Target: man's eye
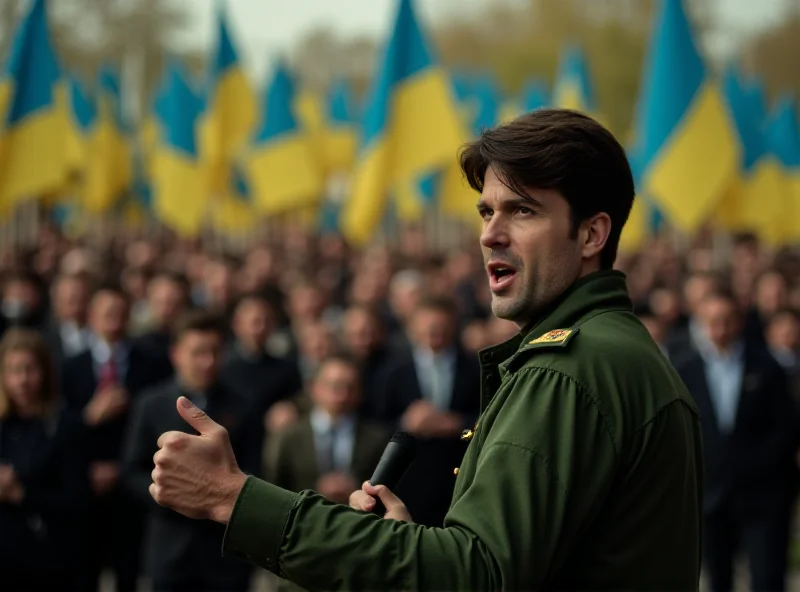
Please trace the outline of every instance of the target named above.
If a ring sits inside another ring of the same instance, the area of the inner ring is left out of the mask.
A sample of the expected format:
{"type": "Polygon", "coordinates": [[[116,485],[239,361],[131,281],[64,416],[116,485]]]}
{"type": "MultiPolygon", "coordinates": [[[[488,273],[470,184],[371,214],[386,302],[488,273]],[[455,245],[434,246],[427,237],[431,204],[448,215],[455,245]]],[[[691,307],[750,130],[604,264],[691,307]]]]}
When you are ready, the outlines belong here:
{"type": "Polygon", "coordinates": [[[480,209],[479,211],[479,215],[480,215],[482,219],[487,220],[490,218],[493,213],[494,212],[490,209],[480,209]]]}
{"type": "Polygon", "coordinates": [[[524,215],[530,215],[534,214],[534,211],[530,208],[523,206],[521,206],[517,208],[517,212],[524,215]]]}

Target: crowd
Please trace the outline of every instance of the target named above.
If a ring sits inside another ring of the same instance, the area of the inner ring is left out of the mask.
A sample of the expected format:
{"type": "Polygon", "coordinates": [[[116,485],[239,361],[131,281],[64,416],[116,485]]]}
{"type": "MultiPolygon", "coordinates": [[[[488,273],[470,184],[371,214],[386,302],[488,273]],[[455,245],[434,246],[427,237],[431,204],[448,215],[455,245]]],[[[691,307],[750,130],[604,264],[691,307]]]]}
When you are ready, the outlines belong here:
{"type": "MultiPolygon", "coordinates": [[[[228,429],[241,469],[293,490],[311,488],[340,504],[369,477],[393,431],[401,428],[418,436],[418,457],[396,491],[417,523],[442,525],[466,443],[459,436],[474,425],[479,413],[480,372],[477,351],[515,335],[517,326],[494,317],[477,239],[433,253],[421,229],[406,228],[393,246],[376,246],[354,254],[338,236],[290,232],[232,255],[164,237],[117,240],[101,247],[66,239],[53,229],[44,228],[34,249],[6,253],[0,290],[0,570],[3,590],[95,590],[101,574],[112,572],[117,591],[138,590],[142,581],[155,590],[248,590],[254,576],[248,565],[219,557],[223,526],[190,520],[156,505],[148,493],[158,437],[168,430],[191,430],[176,413],[176,399],[183,393],[228,429]]],[[[703,415],[707,472],[704,545],[705,566],[715,590],[729,589],[736,553],[747,553],[754,589],[766,589],[785,576],[798,476],[800,373],[800,260],[795,252],[766,250],[754,237],[742,235],[723,250],[702,244],[680,247],[667,238],[657,239],[638,255],[620,257],[637,314],[681,374],[703,415]]]]}

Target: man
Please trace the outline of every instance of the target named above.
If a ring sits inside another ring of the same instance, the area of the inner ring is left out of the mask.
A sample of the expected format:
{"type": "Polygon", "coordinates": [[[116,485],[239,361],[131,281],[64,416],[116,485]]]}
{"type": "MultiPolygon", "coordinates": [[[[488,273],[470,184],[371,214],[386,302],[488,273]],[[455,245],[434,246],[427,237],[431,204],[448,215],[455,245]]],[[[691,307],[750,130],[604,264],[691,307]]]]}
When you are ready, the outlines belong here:
{"type": "Polygon", "coordinates": [[[140,509],[119,485],[120,460],[124,430],[131,402],[145,389],[165,379],[169,374],[147,351],[132,344],[127,335],[130,307],[128,296],[117,285],[102,285],[94,292],[89,303],[88,324],[91,331],[88,350],[64,360],[61,371],[61,391],[67,407],[81,417],[87,434],[87,448],[92,496],[86,530],[89,544],[85,589],[99,588],[101,570],[106,566],[112,567],[116,577],[117,589],[122,592],[137,589],[141,527],[140,509]]]}
{"type": "Polygon", "coordinates": [[[254,473],[260,468],[261,437],[260,422],[250,412],[249,398],[219,384],[219,370],[225,330],[218,317],[203,311],[195,311],[184,315],[177,323],[171,358],[176,371],[175,380],[142,394],[134,404],[125,441],[123,481],[131,495],[145,503],[147,508],[148,536],[144,546],[147,551],[148,571],[157,592],[178,592],[183,590],[210,591],[244,591],[248,589],[250,571],[245,564],[220,557],[219,551],[224,529],[217,524],[193,521],[154,505],[148,493],[153,454],[157,451],[156,442],[159,435],[167,430],[191,430],[175,411],[175,403],[182,394],[225,424],[242,468],[254,473]]]}
{"type": "Polygon", "coordinates": [[[170,272],[160,272],[151,279],[147,287],[147,321],[145,330],[136,338],[137,345],[151,352],[154,357],[171,372],[172,368],[170,361],[170,348],[174,324],[190,306],[190,285],[187,279],[181,274],[170,272]]]}
{"type": "Polygon", "coordinates": [[[90,333],[87,323],[88,305],[91,293],[89,278],[84,274],[66,275],[61,273],[53,281],[51,289],[52,313],[43,331],[43,335],[48,345],[56,370],[59,370],[61,364],[64,359],[76,356],[89,348],[90,333]]]}
{"type": "Polygon", "coordinates": [[[278,434],[265,456],[267,460],[264,473],[273,482],[291,491],[313,489],[330,500],[339,503],[348,503],[350,493],[372,474],[391,435],[381,425],[359,417],[357,412],[361,399],[361,379],[357,361],[345,356],[335,354],[323,359],[309,388],[313,406],[309,414],[297,423],[278,434]]]}
{"type": "Polygon", "coordinates": [[[150,490],[156,501],[187,515],[228,524],[222,553],[255,563],[307,589],[504,590],[697,590],[699,576],[702,461],[699,421],[693,401],[671,366],[633,313],[623,274],[612,270],[621,231],[634,201],[634,185],[625,152],[609,132],[592,119],[573,111],[542,109],[483,133],[461,156],[461,165],[471,185],[481,193],[478,209],[484,221],[482,239],[495,315],[514,321],[522,331],[510,341],[481,352],[482,415],[474,429],[463,436],[471,441],[458,472],[452,504],[441,529],[411,523],[401,501],[385,488],[365,485],[351,496],[351,507],[369,509],[378,495],[388,510],[384,520],[327,502],[314,492],[292,493],[239,472],[222,427],[182,399],[179,413],[203,434],[194,438],[173,432],[161,436],[150,490]]]}
{"type": "Polygon", "coordinates": [[[451,501],[456,479],[452,469],[460,463],[467,445],[460,437],[462,432],[473,427],[480,410],[480,368],[476,359],[462,351],[457,341],[458,310],[455,301],[429,297],[418,303],[408,319],[409,348],[407,353],[399,352],[386,366],[377,390],[376,418],[389,426],[397,426],[415,436],[417,441],[417,458],[405,475],[396,492],[404,501],[416,523],[431,526],[442,526],[451,501]]]}
{"type": "Polygon", "coordinates": [[[296,361],[280,359],[267,353],[265,347],[275,325],[275,314],[271,304],[262,296],[255,294],[247,294],[238,301],[233,312],[232,328],[234,337],[221,371],[221,381],[234,390],[248,397],[254,413],[264,418],[264,424],[268,431],[275,431],[297,420],[298,408],[293,398],[302,392],[302,380],[296,361]]]}
{"type": "Polygon", "coordinates": [[[778,592],[785,589],[789,532],[796,488],[794,410],[784,372],[760,340],[745,337],[744,320],[733,294],[718,291],[706,297],[698,306],[698,321],[704,334],[703,344],[694,356],[682,359],[676,367],[696,401],[704,418],[703,427],[707,473],[705,502],[704,555],[712,592],[727,592],[733,589],[734,560],[738,546],[748,554],[752,590],[778,592]]]}

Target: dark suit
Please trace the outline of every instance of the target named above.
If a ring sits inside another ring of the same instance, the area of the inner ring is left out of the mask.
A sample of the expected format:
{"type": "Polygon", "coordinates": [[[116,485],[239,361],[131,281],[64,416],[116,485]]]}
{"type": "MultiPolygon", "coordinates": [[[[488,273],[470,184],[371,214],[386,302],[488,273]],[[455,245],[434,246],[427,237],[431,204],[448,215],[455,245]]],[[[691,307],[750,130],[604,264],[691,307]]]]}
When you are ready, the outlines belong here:
{"type": "MultiPolygon", "coordinates": [[[[93,496],[89,509],[88,526],[89,557],[87,561],[86,587],[93,590],[98,584],[98,578],[104,564],[110,564],[116,573],[118,591],[135,591],[138,578],[141,535],[141,508],[119,487],[102,496],[93,496]]],[[[62,394],[67,405],[73,413],[80,414],[92,398],[98,385],[95,363],[90,349],[78,355],[64,360],[61,371],[62,394]]],[[[117,418],[97,427],[86,428],[87,461],[120,461],[123,435],[128,415],[127,411],[117,418]]],[[[164,380],[166,371],[144,351],[132,345],[127,353],[127,370],[121,381],[133,401],[142,390],[164,380]]]]}
{"type": "MultiPolygon", "coordinates": [[[[179,415],[176,409],[176,400],[184,393],[174,381],[145,393],[135,402],[125,440],[123,459],[123,483],[127,490],[147,508],[145,545],[148,570],[156,592],[186,590],[202,591],[233,590],[247,590],[251,570],[248,566],[219,556],[225,527],[212,522],[191,520],[171,510],[160,507],[153,501],[149,493],[154,454],[158,451],[157,440],[164,432],[173,431],[196,433],[179,415]]],[[[261,446],[260,423],[247,414],[248,402],[242,395],[218,385],[209,392],[205,409],[209,416],[227,429],[240,467],[246,473],[258,472],[261,446]]]]}
{"type": "MultiPolygon", "coordinates": [[[[288,490],[298,492],[305,489],[314,489],[320,473],[318,468],[313,429],[309,417],[305,417],[274,437],[263,472],[268,480],[288,490]]],[[[355,434],[350,472],[359,485],[370,478],[391,436],[390,432],[383,426],[360,418],[355,425],[355,434]]]]}
{"type": "MultiPolygon", "coordinates": [[[[397,488],[396,493],[405,503],[415,522],[431,526],[441,526],[450,505],[455,481],[454,468],[460,465],[467,444],[457,435],[450,438],[419,439],[415,460],[397,488]]],[[[377,400],[377,417],[382,421],[396,427],[406,409],[415,401],[423,399],[423,393],[413,357],[409,354],[388,365],[383,374],[377,400]]],[[[476,357],[459,350],[456,356],[449,410],[464,416],[464,429],[473,428],[480,410],[480,368],[476,357]]]]}
{"type": "Polygon", "coordinates": [[[784,589],[791,508],[795,492],[796,470],[793,460],[794,442],[794,412],[784,371],[760,344],[748,343],[744,350],[742,383],[734,427],[730,433],[723,432],[718,426],[717,415],[706,378],[705,363],[700,354],[685,357],[675,366],[695,399],[703,419],[702,423],[706,472],[704,557],[714,591],[730,590],[732,586],[733,555],[738,541],[749,556],[753,590],[779,591],[784,589]]]}
{"type": "Polygon", "coordinates": [[[230,348],[220,374],[220,381],[237,392],[249,398],[255,411],[259,416],[263,416],[275,402],[291,398],[300,393],[302,389],[302,382],[297,364],[293,361],[280,359],[264,353],[256,358],[245,357],[235,345],[230,348]]]}

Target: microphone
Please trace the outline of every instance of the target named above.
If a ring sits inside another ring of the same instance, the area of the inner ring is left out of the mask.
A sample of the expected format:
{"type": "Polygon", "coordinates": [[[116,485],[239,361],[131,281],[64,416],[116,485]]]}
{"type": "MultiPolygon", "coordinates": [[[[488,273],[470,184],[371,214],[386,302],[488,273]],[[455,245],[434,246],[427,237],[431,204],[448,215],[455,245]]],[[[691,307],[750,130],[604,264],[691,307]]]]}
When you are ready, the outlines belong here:
{"type": "MultiPolygon", "coordinates": [[[[383,485],[393,491],[413,461],[416,451],[416,441],[411,434],[401,431],[397,431],[386,446],[381,458],[370,479],[372,486],[383,485]]],[[[376,504],[371,513],[381,516],[385,515],[386,509],[380,500],[376,497],[376,504]]]]}

